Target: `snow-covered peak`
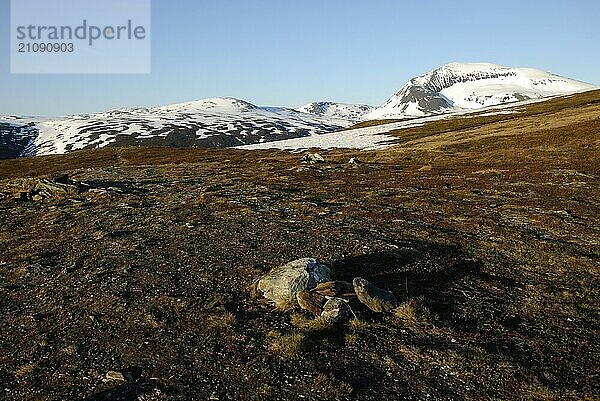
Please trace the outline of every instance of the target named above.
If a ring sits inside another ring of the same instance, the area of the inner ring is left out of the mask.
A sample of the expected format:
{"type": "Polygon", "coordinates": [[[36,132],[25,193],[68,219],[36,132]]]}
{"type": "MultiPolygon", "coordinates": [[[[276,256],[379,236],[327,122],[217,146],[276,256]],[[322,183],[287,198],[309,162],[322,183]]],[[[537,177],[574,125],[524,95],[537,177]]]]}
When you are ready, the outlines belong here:
{"type": "Polygon", "coordinates": [[[259,107],[243,100],[228,97],[209,98],[163,106],[150,109],[160,112],[170,112],[174,111],[181,112],[202,112],[206,111],[223,112],[234,112],[255,110],[259,107]]]}
{"type": "Polygon", "coordinates": [[[538,99],[595,89],[592,85],[531,68],[514,68],[488,63],[450,63],[417,77],[413,78],[386,102],[383,106],[368,114],[364,119],[417,117],[486,107],[500,104],[533,99],[538,99]]]}
{"type": "Polygon", "coordinates": [[[367,114],[371,112],[375,109],[374,106],[349,104],[329,102],[313,102],[296,109],[300,112],[326,117],[339,118],[353,121],[357,121],[363,118],[367,114]]]}

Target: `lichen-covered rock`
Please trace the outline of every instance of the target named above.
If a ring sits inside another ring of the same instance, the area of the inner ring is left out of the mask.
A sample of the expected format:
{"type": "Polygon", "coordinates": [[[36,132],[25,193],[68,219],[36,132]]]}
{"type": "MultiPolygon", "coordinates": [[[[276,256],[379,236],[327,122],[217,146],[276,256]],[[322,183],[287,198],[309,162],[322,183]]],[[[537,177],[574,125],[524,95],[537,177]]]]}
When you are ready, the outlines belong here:
{"type": "Polygon", "coordinates": [[[331,298],[324,304],[322,315],[321,313],[321,318],[331,323],[336,323],[344,321],[349,319],[351,311],[346,301],[340,298],[331,298]]]}
{"type": "Polygon", "coordinates": [[[354,289],[359,301],[370,309],[375,312],[386,312],[398,307],[399,303],[393,293],[379,288],[370,283],[368,280],[358,277],[353,280],[354,289]]]}
{"type": "Polygon", "coordinates": [[[320,316],[323,310],[323,307],[327,301],[325,297],[315,292],[311,291],[300,291],[296,296],[299,306],[303,309],[308,311],[312,313],[316,316],[320,316]]]}
{"type": "Polygon", "coordinates": [[[311,258],[306,258],[293,261],[274,269],[269,273],[258,281],[256,288],[262,296],[276,304],[280,304],[293,303],[297,302],[296,295],[302,291],[308,291],[316,287],[318,283],[330,281],[330,269],[316,260],[311,258]]]}

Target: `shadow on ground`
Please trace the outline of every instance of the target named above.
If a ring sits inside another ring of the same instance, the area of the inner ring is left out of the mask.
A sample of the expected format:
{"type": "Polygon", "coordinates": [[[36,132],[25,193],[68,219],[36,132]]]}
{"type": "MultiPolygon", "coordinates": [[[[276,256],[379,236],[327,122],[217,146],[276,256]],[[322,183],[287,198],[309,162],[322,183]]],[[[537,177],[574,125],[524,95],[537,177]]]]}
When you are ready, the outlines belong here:
{"type": "Polygon", "coordinates": [[[476,322],[463,319],[458,321],[455,314],[457,297],[461,296],[460,287],[476,281],[489,283],[500,282],[503,287],[514,287],[514,282],[505,278],[496,277],[484,272],[484,263],[472,257],[456,245],[448,245],[432,242],[407,240],[409,241],[396,241],[396,249],[353,257],[333,262],[332,267],[339,279],[350,281],[355,277],[364,277],[376,285],[394,292],[400,301],[419,299],[443,322],[464,330],[475,329],[476,322]]]}

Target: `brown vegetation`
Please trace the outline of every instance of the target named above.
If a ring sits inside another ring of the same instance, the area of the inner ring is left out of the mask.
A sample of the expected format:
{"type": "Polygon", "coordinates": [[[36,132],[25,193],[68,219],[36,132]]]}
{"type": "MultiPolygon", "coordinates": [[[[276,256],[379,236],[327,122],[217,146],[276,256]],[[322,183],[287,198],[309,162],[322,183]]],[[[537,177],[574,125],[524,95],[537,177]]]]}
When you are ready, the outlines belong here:
{"type": "Polygon", "coordinates": [[[519,107],[519,114],[455,118],[397,132],[399,144],[383,151],[363,152],[341,150],[322,152],[329,162],[308,166],[300,164],[301,155],[286,152],[184,149],[110,149],[0,162],[0,387],[6,400],[24,400],[207,399],[213,394],[222,399],[405,399],[598,399],[598,306],[600,299],[600,91],[519,107]],[[381,315],[363,311],[348,324],[337,327],[322,326],[299,311],[280,313],[252,300],[249,285],[276,265],[309,255],[328,262],[338,281],[363,276],[394,292],[402,304],[395,312],[381,315]],[[26,178],[47,178],[61,172],[94,188],[118,188],[34,201],[13,199],[13,190],[27,184],[26,178]],[[126,383],[103,381],[110,371],[122,372],[126,383]],[[361,157],[360,165],[346,163],[351,156],[361,157]]]}

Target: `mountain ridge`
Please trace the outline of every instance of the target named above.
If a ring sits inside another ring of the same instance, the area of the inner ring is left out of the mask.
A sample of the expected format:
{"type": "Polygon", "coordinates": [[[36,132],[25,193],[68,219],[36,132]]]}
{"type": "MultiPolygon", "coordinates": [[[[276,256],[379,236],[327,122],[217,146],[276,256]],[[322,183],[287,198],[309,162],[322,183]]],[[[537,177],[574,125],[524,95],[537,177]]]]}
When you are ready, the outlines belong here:
{"type": "MultiPolygon", "coordinates": [[[[64,153],[80,149],[100,148],[108,146],[131,147],[161,146],[174,147],[235,147],[308,137],[347,128],[361,121],[385,119],[410,119],[468,112],[488,107],[523,101],[540,99],[595,89],[596,86],[530,68],[514,68],[488,63],[450,63],[410,80],[381,107],[321,101],[313,102],[298,108],[260,106],[232,97],[215,97],[153,107],[124,108],[95,113],[80,114],[54,118],[8,116],[0,117],[0,158],[5,158],[64,153]]],[[[361,138],[350,138],[347,133],[343,138],[358,146],[361,138]]]]}

